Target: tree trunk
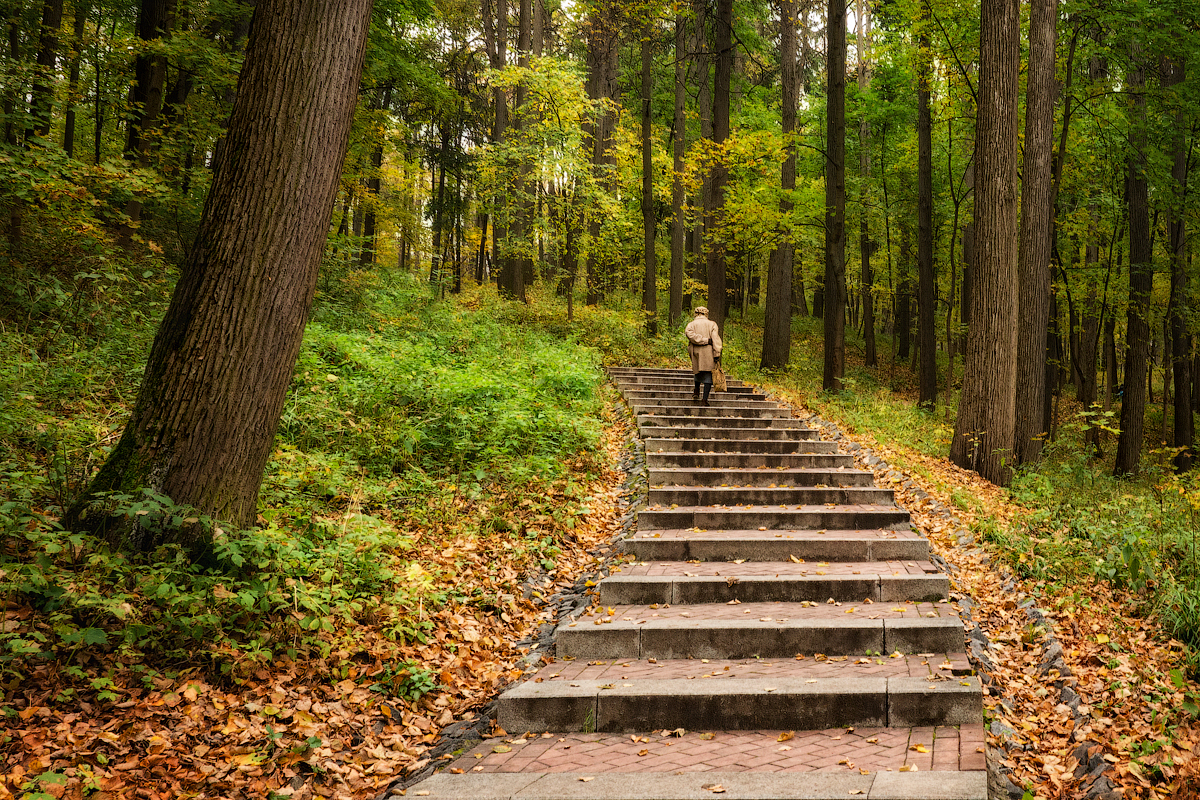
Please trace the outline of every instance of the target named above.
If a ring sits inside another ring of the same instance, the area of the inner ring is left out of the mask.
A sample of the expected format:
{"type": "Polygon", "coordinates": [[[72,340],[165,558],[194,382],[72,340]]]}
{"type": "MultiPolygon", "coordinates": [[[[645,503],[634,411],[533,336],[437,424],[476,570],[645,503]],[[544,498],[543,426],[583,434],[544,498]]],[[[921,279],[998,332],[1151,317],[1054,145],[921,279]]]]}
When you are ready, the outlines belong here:
{"type": "Polygon", "coordinates": [[[918,46],[921,52],[918,69],[918,112],[917,127],[918,149],[918,215],[917,258],[919,299],[918,304],[919,392],[918,405],[932,411],[936,409],[937,399],[936,336],[935,306],[936,300],[936,280],[933,261],[932,124],[930,109],[930,84],[932,80],[932,60],[930,36],[927,29],[931,14],[925,1],[922,13],[922,31],[918,39],[918,46]]]}
{"type": "Polygon", "coordinates": [[[80,98],[80,86],[83,39],[89,8],[89,3],[80,1],[75,6],[71,59],[68,71],[68,94],[64,126],[63,150],[68,157],[74,157],[77,113],[76,106],[80,98]]]}
{"type": "MultiPolygon", "coordinates": [[[[486,49],[492,69],[503,69],[507,64],[508,14],[507,0],[485,0],[482,14],[486,49]]],[[[507,233],[506,214],[501,207],[501,200],[496,200],[492,223],[492,262],[499,279],[503,255],[507,247],[507,233]]],[[[493,143],[501,143],[507,138],[508,116],[507,95],[502,87],[495,87],[493,91],[494,119],[491,139],[493,143]]]]}
{"type": "Polygon", "coordinates": [[[1145,124],[1146,120],[1145,75],[1139,52],[1134,52],[1127,80],[1134,108],[1130,141],[1127,184],[1129,225],[1129,296],[1127,316],[1124,393],[1121,407],[1120,426],[1114,471],[1115,476],[1134,475],[1139,471],[1147,397],[1148,365],[1151,331],[1149,322],[1150,300],[1153,284],[1151,231],[1149,218],[1145,124]]]}
{"type": "MultiPolygon", "coordinates": [[[[1176,471],[1183,472],[1191,468],[1194,455],[1194,425],[1192,413],[1191,344],[1188,322],[1191,317],[1186,252],[1185,209],[1184,202],[1188,178],[1188,149],[1184,134],[1188,124],[1185,110],[1180,110],[1177,115],[1174,133],[1171,174],[1175,196],[1168,218],[1168,243],[1171,267],[1170,311],[1170,363],[1173,367],[1174,389],[1172,445],[1179,450],[1173,459],[1176,471]]],[[[1176,85],[1183,82],[1185,75],[1185,63],[1182,59],[1167,61],[1164,65],[1164,85],[1176,85]]]]}
{"type": "Polygon", "coordinates": [[[983,0],[981,12],[979,103],[976,130],[976,255],[972,278],[971,330],[968,337],[961,400],[949,457],[955,464],[976,471],[993,483],[1006,486],[1011,477],[1015,421],[1016,360],[1018,308],[1017,297],[1017,162],[1020,20],[1018,0],[983,0]]]}
{"type": "Polygon", "coordinates": [[[825,169],[825,227],[824,334],[823,387],[825,391],[839,392],[843,389],[844,363],[845,286],[845,99],[846,33],[846,0],[829,0],[827,7],[827,133],[825,169]]]}
{"type": "Polygon", "coordinates": [[[781,188],[785,195],[780,201],[780,212],[785,221],[783,229],[779,231],[781,243],[770,253],[761,364],[762,368],[786,367],[790,359],[793,258],[794,247],[791,238],[791,226],[788,220],[792,212],[793,203],[786,195],[795,190],[796,176],[796,149],[793,140],[796,122],[797,84],[796,53],[795,0],[780,0],[780,48],[782,103],[782,134],[786,149],[786,157],[781,168],[781,188]]]}
{"type": "MultiPolygon", "coordinates": [[[[589,97],[594,100],[614,98],[618,76],[619,28],[616,4],[610,0],[605,0],[592,8],[587,25],[588,49],[588,77],[587,84],[589,97]]],[[[601,110],[592,130],[593,169],[603,184],[609,183],[606,167],[613,163],[612,149],[615,120],[611,110],[606,107],[601,110]]],[[[603,227],[602,220],[594,213],[589,220],[590,245],[586,267],[587,305],[595,305],[603,299],[607,276],[600,273],[602,267],[598,245],[603,227]]]]}
{"type": "Polygon", "coordinates": [[[656,223],[654,210],[652,144],[651,103],[653,84],[652,25],[648,24],[643,34],[641,45],[641,111],[642,185],[641,206],[643,226],[643,250],[644,272],[642,306],[645,316],[645,329],[649,336],[657,336],[657,292],[655,247],[656,223]]]}
{"type": "Polygon", "coordinates": [[[65,515],[66,526],[101,532],[127,549],[149,551],[163,541],[177,541],[196,553],[207,545],[202,526],[168,527],[166,520],[125,521],[98,493],[150,489],[196,511],[242,528],[255,524],[259,489],[308,317],[354,111],[370,20],[371,0],[332,4],[282,0],[259,0],[230,122],[228,155],[213,181],[195,241],[153,345],[133,414],[119,442],[82,499],[65,515]]]}
{"type": "Polygon", "coordinates": [[[58,34],[61,27],[63,12],[63,0],[44,0],[39,37],[39,45],[32,88],[32,98],[30,119],[32,127],[26,134],[30,136],[46,137],[50,129],[53,108],[54,90],[59,42],[58,34]]]}
{"type": "MultiPolygon", "coordinates": [[[[714,240],[717,219],[724,209],[724,198],[728,169],[722,158],[713,164],[711,182],[712,204],[705,223],[708,240],[707,277],[709,318],[723,328],[727,310],[727,259],[724,245],[714,240]]],[[[714,41],[716,53],[713,90],[713,141],[718,147],[726,141],[730,133],[730,93],[734,49],[732,36],[733,16],[733,0],[717,0],[714,28],[714,41]]]]}
{"type": "MultiPolygon", "coordinates": [[[[869,234],[867,189],[871,172],[870,141],[871,127],[867,116],[864,112],[859,126],[860,174],[860,198],[861,204],[859,248],[860,252],[860,279],[862,295],[862,325],[864,341],[864,366],[875,367],[878,363],[875,332],[873,277],[870,259],[873,249],[869,234]]],[[[861,96],[869,91],[871,75],[868,51],[871,45],[870,5],[862,0],[857,0],[856,6],[857,32],[858,86],[861,96]]]]}
{"type": "Polygon", "coordinates": [[[1051,239],[1053,218],[1052,173],[1054,106],[1056,98],[1055,63],[1057,0],[1031,0],[1030,49],[1027,86],[1018,267],[1019,317],[1014,452],[1017,465],[1033,462],[1040,456],[1045,424],[1043,413],[1045,395],[1046,333],[1049,321],[1051,239]]]}
{"type": "Polygon", "coordinates": [[[686,83],[684,52],[686,48],[686,27],[684,14],[678,13],[675,23],[674,105],[673,112],[672,139],[673,153],[671,254],[668,327],[673,329],[679,321],[683,310],[683,286],[685,259],[684,163],[686,121],[685,115],[686,83]]]}

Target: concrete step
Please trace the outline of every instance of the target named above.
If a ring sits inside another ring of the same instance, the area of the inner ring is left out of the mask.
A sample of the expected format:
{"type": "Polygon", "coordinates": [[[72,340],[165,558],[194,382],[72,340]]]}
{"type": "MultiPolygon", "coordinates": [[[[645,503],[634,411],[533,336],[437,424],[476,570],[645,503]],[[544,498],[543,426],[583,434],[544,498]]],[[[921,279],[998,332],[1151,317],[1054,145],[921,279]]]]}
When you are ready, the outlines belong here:
{"type": "Polygon", "coordinates": [[[873,486],[873,473],[863,470],[839,468],[737,469],[700,469],[655,467],[648,471],[649,486],[675,485],[696,486],[850,486],[873,486]]]}
{"type": "Polygon", "coordinates": [[[842,505],[838,506],[798,505],[787,508],[776,505],[745,505],[741,507],[683,506],[675,508],[645,509],[638,513],[637,523],[639,531],[691,528],[718,530],[758,529],[765,530],[790,530],[849,529],[858,530],[907,528],[909,524],[909,513],[894,506],[880,505],[842,505]]]}
{"type": "MultiPolygon", "coordinates": [[[[621,391],[627,401],[656,399],[680,401],[693,399],[693,387],[638,389],[631,388],[621,391]]],[[[748,389],[744,389],[737,392],[710,390],[710,400],[727,399],[734,399],[757,402],[768,400],[765,394],[748,389]]]]}
{"type": "Polygon", "coordinates": [[[652,401],[634,401],[629,404],[635,414],[640,417],[644,415],[652,417],[688,416],[699,417],[707,419],[716,417],[737,418],[791,418],[792,410],[772,404],[743,401],[736,403],[727,403],[719,401],[715,404],[705,405],[690,400],[685,404],[657,405],[652,401]]]}
{"type": "MultiPolygon", "coordinates": [[[[627,397],[626,401],[637,413],[656,412],[661,414],[672,413],[678,409],[686,409],[699,407],[722,410],[727,409],[741,409],[746,408],[784,410],[778,404],[759,399],[737,396],[710,396],[708,403],[692,398],[690,391],[686,397],[676,398],[646,397],[627,397]]],[[[790,412],[784,416],[790,416],[790,412]]]]}
{"type": "Polygon", "coordinates": [[[871,487],[825,487],[765,486],[745,487],[665,485],[652,487],[648,491],[648,510],[673,506],[725,506],[742,505],[769,506],[792,505],[894,505],[894,490],[871,487]]]}
{"type": "MultiPolygon", "coordinates": [[[[499,700],[498,723],[505,731],[634,731],[683,728],[689,730],[718,728],[808,730],[853,726],[873,727],[976,724],[982,721],[981,685],[977,677],[939,679],[929,676],[855,674],[850,669],[842,672],[846,677],[811,677],[801,661],[797,669],[772,677],[686,678],[576,679],[531,679],[504,693],[499,700]]],[[[695,672],[712,667],[691,659],[695,672]]]]}
{"type": "Polygon", "coordinates": [[[805,420],[787,417],[745,417],[710,415],[706,416],[688,415],[668,415],[648,414],[637,417],[640,430],[649,427],[674,427],[689,432],[693,429],[701,429],[710,427],[727,428],[748,428],[802,430],[810,429],[805,420]]]}
{"type": "Polygon", "coordinates": [[[693,438],[708,439],[783,440],[798,439],[813,440],[817,439],[817,430],[799,427],[795,428],[772,428],[736,427],[724,428],[708,426],[675,427],[659,426],[646,426],[639,432],[647,439],[686,439],[693,438]]]}
{"type": "Polygon", "coordinates": [[[950,606],[943,603],[760,603],[736,604],[678,604],[643,606],[599,606],[577,619],[559,626],[556,635],[556,658],[586,661],[601,659],[721,659],[849,656],[856,655],[883,668],[886,655],[959,652],[965,648],[963,625],[950,606]]]}
{"type": "Polygon", "coordinates": [[[650,468],[744,470],[749,469],[778,470],[793,469],[822,469],[853,468],[854,460],[851,455],[843,453],[796,453],[774,454],[723,453],[646,452],[646,464],[650,468]]]}
{"type": "Polygon", "coordinates": [[[819,440],[815,438],[776,440],[748,439],[725,439],[679,438],[667,439],[645,438],[645,447],[647,452],[672,452],[763,453],[777,454],[782,453],[834,453],[839,450],[836,442],[819,440]]]}
{"type": "Polygon", "coordinates": [[[640,531],[622,544],[623,551],[642,561],[773,561],[784,562],[796,558],[807,562],[862,561],[925,561],[929,559],[929,542],[914,531],[873,530],[773,531],[743,530],[712,530],[701,533],[691,529],[680,530],[640,531]]]}
{"type": "Polygon", "coordinates": [[[599,602],[606,607],[625,605],[779,602],[837,602],[865,604],[945,600],[949,591],[948,578],[929,562],[914,561],[864,562],[805,562],[792,562],[637,562],[614,571],[599,584],[599,602]]]}
{"type": "MultiPolygon", "coordinates": [[[[408,796],[419,795],[432,800],[700,800],[711,800],[716,786],[722,800],[846,800],[855,796],[887,800],[988,800],[986,768],[969,771],[908,771],[866,770],[867,774],[841,766],[837,771],[797,771],[805,767],[796,767],[791,771],[690,771],[671,758],[671,766],[652,772],[637,771],[636,762],[618,771],[605,764],[599,769],[587,770],[587,758],[580,771],[472,772],[474,766],[463,760],[464,774],[439,773],[409,788],[408,796]]],[[[630,755],[646,747],[638,742],[630,749],[630,735],[617,736],[630,755]]],[[[576,751],[595,751],[581,742],[576,751]]],[[[480,753],[491,751],[494,743],[488,742],[480,753]]]]}

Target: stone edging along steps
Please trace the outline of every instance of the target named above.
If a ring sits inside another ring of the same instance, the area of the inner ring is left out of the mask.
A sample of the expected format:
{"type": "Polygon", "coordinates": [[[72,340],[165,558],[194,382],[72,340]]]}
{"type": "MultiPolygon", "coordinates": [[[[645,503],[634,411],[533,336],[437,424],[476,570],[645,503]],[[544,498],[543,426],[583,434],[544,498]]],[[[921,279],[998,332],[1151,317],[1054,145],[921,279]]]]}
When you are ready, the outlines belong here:
{"type": "Polygon", "coordinates": [[[981,686],[967,659],[963,625],[948,600],[949,580],[931,560],[927,543],[886,491],[783,407],[735,380],[706,407],[691,398],[691,373],[679,370],[613,369],[609,373],[628,401],[646,443],[649,504],[638,516],[636,533],[625,542],[628,559],[599,584],[599,605],[559,624],[555,659],[498,698],[498,723],[510,737],[486,741],[407,793],[436,798],[704,798],[714,794],[750,798],[847,798],[982,800],[987,797],[981,686]]]}

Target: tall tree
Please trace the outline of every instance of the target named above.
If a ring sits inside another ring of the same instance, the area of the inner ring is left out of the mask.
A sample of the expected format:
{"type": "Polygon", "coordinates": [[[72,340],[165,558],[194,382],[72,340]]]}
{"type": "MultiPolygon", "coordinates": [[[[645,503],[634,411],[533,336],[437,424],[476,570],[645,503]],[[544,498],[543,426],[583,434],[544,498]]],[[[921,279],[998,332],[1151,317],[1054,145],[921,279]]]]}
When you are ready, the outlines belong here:
{"type": "Polygon", "coordinates": [[[1019,0],[983,0],[981,9],[980,68],[976,130],[975,216],[976,224],[971,296],[971,326],[967,340],[962,393],[949,457],[955,464],[976,471],[995,484],[1006,485],[1011,477],[1015,411],[1017,324],[1017,145],[1020,48],[1019,0]]]}
{"type": "Polygon", "coordinates": [[[647,23],[641,42],[641,118],[642,182],[641,205],[643,227],[643,256],[644,266],[642,308],[646,316],[645,324],[647,335],[657,336],[657,293],[655,245],[656,225],[653,188],[653,153],[651,107],[653,84],[653,67],[652,48],[653,21],[647,23]]]}
{"type": "Polygon", "coordinates": [[[1018,280],[1020,326],[1018,336],[1014,455],[1017,464],[1029,463],[1039,457],[1043,439],[1046,383],[1045,376],[1047,329],[1049,324],[1051,239],[1054,200],[1052,175],[1054,106],[1056,98],[1055,60],[1057,25],[1057,0],[1031,0],[1024,145],[1022,172],[1018,280]]]}
{"type": "MultiPolygon", "coordinates": [[[[587,85],[589,98],[604,101],[614,97],[617,89],[620,22],[616,0],[602,0],[590,10],[587,26],[587,85]]],[[[590,127],[593,169],[601,185],[611,185],[609,167],[614,163],[613,140],[615,114],[608,104],[602,103],[595,123],[590,127]]],[[[602,262],[598,244],[604,222],[594,213],[589,220],[589,235],[593,246],[589,247],[586,269],[587,303],[593,306],[604,297],[604,278],[601,274],[602,262]]]]}
{"type": "Polygon", "coordinates": [[[827,0],[827,134],[825,168],[825,219],[824,326],[823,390],[839,392],[843,387],[844,365],[845,289],[845,89],[846,47],[846,0],[827,0]]]}
{"type": "Polygon", "coordinates": [[[684,14],[682,10],[676,15],[674,46],[674,98],[672,132],[673,167],[672,172],[672,208],[671,253],[668,326],[673,329],[682,315],[683,305],[683,285],[685,257],[684,165],[686,119],[685,114],[686,88],[686,27],[684,14]]]}
{"type": "MultiPolygon", "coordinates": [[[[872,165],[870,150],[871,125],[867,114],[863,113],[859,124],[860,214],[859,248],[860,256],[860,279],[863,307],[862,322],[864,342],[864,365],[877,366],[877,353],[875,332],[874,281],[870,259],[873,248],[869,233],[868,214],[869,203],[867,194],[872,165]]],[[[865,96],[870,89],[871,77],[869,50],[871,46],[871,12],[869,3],[864,0],[856,0],[856,21],[857,27],[856,46],[858,87],[860,95],[865,96]]]]}
{"type": "Polygon", "coordinates": [[[39,35],[39,44],[36,61],[37,68],[33,83],[31,116],[32,128],[29,133],[45,138],[50,128],[54,94],[55,75],[59,45],[59,31],[61,26],[63,13],[63,0],[45,0],[39,35]]]}
{"type": "MultiPolygon", "coordinates": [[[[707,277],[709,318],[720,326],[724,325],[727,308],[727,260],[724,246],[715,241],[716,218],[724,209],[728,168],[723,157],[719,157],[713,164],[711,172],[711,210],[704,223],[708,239],[707,277]]],[[[714,24],[714,41],[716,56],[713,86],[713,142],[720,147],[728,138],[730,133],[730,93],[734,55],[733,32],[733,0],[717,0],[714,24]]]]}
{"type": "Polygon", "coordinates": [[[67,526],[102,532],[131,550],[150,550],[163,540],[175,540],[195,550],[205,545],[199,526],[164,531],[114,517],[102,494],[148,488],[239,527],[255,523],[258,493],[311,305],[356,102],[372,5],[371,0],[311,4],[302,0],[259,0],[229,126],[227,154],[208,194],[200,227],[155,340],[131,419],[118,443],[84,496],[65,516],[67,526]]]}
{"type": "Polygon", "coordinates": [[[933,261],[932,121],[930,107],[932,75],[932,49],[928,30],[931,14],[927,0],[923,4],[921,30],[918,38],[919,56],[917,96],[918,115],[917,122],[918,156],[918,233],[917,238],[918,302],[919,406],[934,411],[937,401],[936,336],[935,308],[936,298],[936,280],[933,261]]]}
{"type": "Polygon", "coordinates": [[[1114,466],[1115,476],[1134,475],[1139,471],[1147,393],[1151,329],[1150,322],[1150,298],[1153,286],[1152,247],[1149,213],[1148,182],[1147,178],[1145,68],[1141,47],[1134,43],[1127,80],[1132,104],[1130,146],[1127,157],[1127,184],[1129,227],[1129,297],[1127,312],[1124,391],[1120,419],[1120,430],[1114,466]]]}
{"type": "MultiPolygon", "coordinates": [[[[1188,178],[1188,150],[1185,137],[1188,121],[1184,105],[1180,103],[1176,116],[1172,146],[1172,169],[1173,199],[1168,220],[1168,243],[1171,268],[1170,321],[1170,351],[1174,380],[1173,415],[1173,446],[1179,449],[1174,458],[1175,468],[1182,473],[1192,467],[1194,455],[1193,386],[1190,366],[1192,357],[1191,336],[1188,325],[1191,305],[1188,288],[1187,249],[1184,202],[1186,198],[1188,178]]],[[[1183,83],[1185,76],[1185,62],[1180,58],[1166,60],[1162,69],[1164,85],[1173,87],[1183,83]]]]}
{"type": "Polygon", "coordinates": [[[779,0],[782,109],[782,133],[787,153],[781,167],[781,187],[780,214],[783,219],[779,244],[771,251],[769,263],[761,367],[765,368],[786,366],[790,358],[793,257],[794,248],[789,220],[794,206],[789,194],[796,189],[796,147],[791,140],[795,133],[797,92],[796,33],[796,0],[779,0]]]}

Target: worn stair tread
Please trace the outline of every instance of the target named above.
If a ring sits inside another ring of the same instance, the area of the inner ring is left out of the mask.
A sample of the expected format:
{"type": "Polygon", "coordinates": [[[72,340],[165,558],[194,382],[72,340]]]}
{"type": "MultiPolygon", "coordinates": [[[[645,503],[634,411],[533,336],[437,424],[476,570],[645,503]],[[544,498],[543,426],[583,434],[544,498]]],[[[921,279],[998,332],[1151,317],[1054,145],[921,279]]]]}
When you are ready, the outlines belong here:
{"type": "Polygon", "coordinates": [[[809,562],[798,563],[789,560],[778,562],[710,562],[694,563],[674,561],[639,562],[626,564],[614,570],[609,579],[616,577],[654,576],[718,578],[779,577],[822,575],[922,575],[941,574],[940,570],[931,561],[823,562],[809,562]]]}
{"type": "Polygon", "coordinates": [[[740,771],[687,769],[687,765],[666,763],[655,771],[643,771],[634,766],[594,768],[587,772],[488,772],[440,773],[416,785],[410,792],[436,800],[713,800],[713,786],[719,786],[721,800],[843,800],[855,796],[868,800],[987,800],[987,775],[985,767],[973,767],[969,770],[909,771],[866,770],[868,774],[842,765],[817,770],[799,765],[790,768],[769,766],[774,762],[760,757],[740,771]]]}
{"type": "Polygon", "coordinates": [[[959,652],[930,653],[874,656],[862,654],[838,655],[807,655],[803,658],[677,659],[647,659],[617,658],[601,660],[558,660],[539,669],[532,678],[535,682],[590,682],[600,686],[631,680],[697,680],[760,679],[766,681],[785,678],[801,680],[864,677],[906,677],[925,678],[936,675],[938,680],[950,680],[969,676],[971,667],[965,653],[959,652]]]}
{"type": "Polygon", "coordinates": [[[733,415],[700,417],[692,415],[675,415],[646,414],[636,416],[640,428],[648,425],[674,427],[684,430],[707,427],[738,428],[763,428],[810,429],[807,419],[788,416],[784,417],[745,417],[733,415]]]}
{"type": "Polygon", "coordinates": [[[648,471],[648,480],[651,487],[671,485],[686,486],[728,486],[732,487],[777,486],[817,486],[821,484],[838,487],[873,486],[873,472],[845,467],[792,467],[770,470],[763,468],[725,469],[674,467],[651,467],[648,471]]]}
{"type": "Polygon", "coordinates": [[[646,452],[647,467],[652,470],[662,467],[735,470],[740,469],[753,469],[820,468],[833,469],[842,468],[851,469],[855,466],[853,457],[845,453],[792,453],[778,454],[730,453],[646,452]]]}
{"type": "Polygon", "coordinates": [[[750,453],[759,454],[810,453],[837,453],[837,443],[811,438],[772,439],[684,438],[645,438],[645,445],[647,453],[750,453]]]}
{"type": "Polygon", "coordinates": [[[810,678],[777,676],[768,678],[686,679],[639,679],[602,681],[526,681],[505,692],[499,700],[498,724],[506,730],[569,730],[632,731],[658,727],[695,729],[715,727],[817,729],[839,726],[902,726],[937,724],[970,724],[982,721],[982,689],[978,677],[850,676],[846,677],[810,678]]]}
{"type": "Polygon", "coordinates": [[[706,486],[665,484],[650,486],[647,497],[651,509],[682,507],[743,507],[747,505],[782,506],[804,505],[818,507],[877,505],[881,506],[894,506],[894,490],[872,486],[738,486],[706,486]]]}
{"type": "Polygon", "coordinates": [[[643,606],[607,606],[598,615],[582,617],[559,626],[556,641],[556,656],[591,661],[598,659],[699,659],[786,658],[823,654],[827,656],[862,656],[872,653],[903,654],[962,650],[965,640],[961,621],[950,609],[918,611],[938,604],[904,604],[911,610],[900,612],[896,603],[867,603],[856,599],[831,605],[817,600],[807,607],[799,603],[688,604],[653,610],[643,606]]]}
{"type": "Polygon", "coordinates": [[[772,441],[796,439],[809,440],[818,439],[815,429],[802,427],[784,428],[776,428],[764,427],[754,428],[698,426],[687,428],[681,427],[647,426],[640,431],[644,439],[723,439],[761,441],[772,441]]]}
{"type": "Polygon", "coordinates": [[[909,527],[910,520],[908,512],[895,506],[841,505],[735,505],[661,507],[641,509],[638,513],[638,525],[641,530],[690,528],[709,529],[742,529],[756,524],[759,529],[810,529],[814,530],[834,528],[873,529],[909,527]]]}
{"type": "Polygon", "coordinates": [[[810,562],[857,561],[929,560],[929,541],[912,530],[701,530],[687,529],[638,531],[622,544],[622,549],[642,561],[732,561],[740,559],[751,561],[787,561],[798,557],[810,562]]]}

